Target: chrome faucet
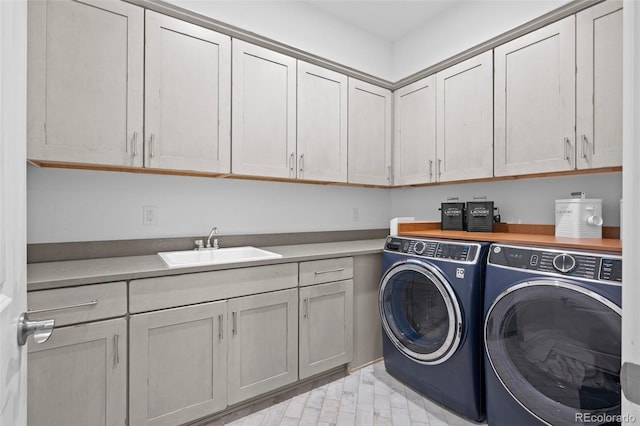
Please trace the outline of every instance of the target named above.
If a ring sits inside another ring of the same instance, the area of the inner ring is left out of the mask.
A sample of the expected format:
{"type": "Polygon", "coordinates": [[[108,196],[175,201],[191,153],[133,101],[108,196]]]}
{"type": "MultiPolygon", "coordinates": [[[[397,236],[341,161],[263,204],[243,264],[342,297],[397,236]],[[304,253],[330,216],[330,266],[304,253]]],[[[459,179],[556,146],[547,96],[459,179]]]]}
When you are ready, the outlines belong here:
{"type": "Polygon", "coordinates": [[[211,239],[213,236],[218,234],[218,229],[217,227],[213,227],[207,238],[206,248],[218,249],[219,247],[217,238],[215,238],[213,242],[213,247],[211,244],[211,239]]]}

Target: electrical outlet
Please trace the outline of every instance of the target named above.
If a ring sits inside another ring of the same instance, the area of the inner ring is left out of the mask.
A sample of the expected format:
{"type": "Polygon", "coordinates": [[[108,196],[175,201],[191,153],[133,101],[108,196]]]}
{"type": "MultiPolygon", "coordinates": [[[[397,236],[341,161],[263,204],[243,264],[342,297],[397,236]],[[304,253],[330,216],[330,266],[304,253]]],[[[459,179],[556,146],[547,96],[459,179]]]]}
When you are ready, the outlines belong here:
{"type": "Polygon", "coordinates": [[[157,206],[143,206],[143,225],[146,226],[153,226],[157,225],[158,220],[157,215],[157,206]]]}

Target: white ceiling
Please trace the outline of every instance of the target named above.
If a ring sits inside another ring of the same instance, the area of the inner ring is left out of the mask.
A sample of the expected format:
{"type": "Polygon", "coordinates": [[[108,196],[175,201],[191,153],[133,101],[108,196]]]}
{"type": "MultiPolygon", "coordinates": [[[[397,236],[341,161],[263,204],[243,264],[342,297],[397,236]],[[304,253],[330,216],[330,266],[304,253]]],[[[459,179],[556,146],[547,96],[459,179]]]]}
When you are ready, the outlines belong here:
{"type": "Polygon", "coordinates": [[[463,0],[415,0],[411,1],[401,0],[313,0],[302,0],[307,4],[347,23],[392,43],[406,35],[446,9],[463,0]]]}

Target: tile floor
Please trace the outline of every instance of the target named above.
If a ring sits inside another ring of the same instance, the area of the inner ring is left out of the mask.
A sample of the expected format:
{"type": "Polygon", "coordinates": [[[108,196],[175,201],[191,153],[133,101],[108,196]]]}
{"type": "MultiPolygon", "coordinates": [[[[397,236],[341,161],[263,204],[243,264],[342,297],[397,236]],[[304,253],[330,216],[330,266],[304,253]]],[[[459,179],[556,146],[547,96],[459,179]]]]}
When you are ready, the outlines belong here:
{"type": "Polygon", "coordinates": [[[383,361],[356,371],[352,374],[340,373],[319,380],[297,389],[207,423],[200,423],[201,426],[231,425],[236,426],[256,426],[299,425],[303,426],[354,425],[372,426],[376,425],[411,426],[455,426],[478,425],[456,415],[416,393],[386,373],[383,361]]]}

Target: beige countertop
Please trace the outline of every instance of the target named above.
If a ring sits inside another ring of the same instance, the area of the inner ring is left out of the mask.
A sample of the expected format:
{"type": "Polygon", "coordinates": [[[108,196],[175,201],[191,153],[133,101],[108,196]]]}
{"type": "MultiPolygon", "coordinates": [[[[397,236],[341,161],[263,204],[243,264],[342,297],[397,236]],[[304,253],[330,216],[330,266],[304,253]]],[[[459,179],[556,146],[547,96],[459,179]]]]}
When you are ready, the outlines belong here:
{"type": "Polygon", "coordinates": [[[346,256],[353,256],[377,253],[382,253],[385,239],[373,239],[353,241],[260,247],[271,252],[282,254],[283,258],[259,261],[231,263],[219,265],[214,265],[180,268],[168,268],[158,255],[154,255],[119,257],[39,263],[27,264],[27,290],[32,291],[56,288],[117,281],[126,281],[135,279],[239,268],[272,264],[296,262],[346,256]]]}

